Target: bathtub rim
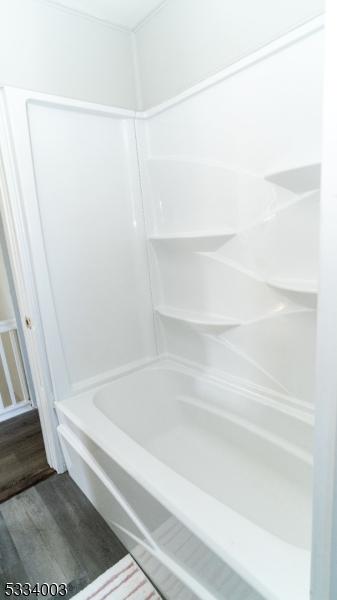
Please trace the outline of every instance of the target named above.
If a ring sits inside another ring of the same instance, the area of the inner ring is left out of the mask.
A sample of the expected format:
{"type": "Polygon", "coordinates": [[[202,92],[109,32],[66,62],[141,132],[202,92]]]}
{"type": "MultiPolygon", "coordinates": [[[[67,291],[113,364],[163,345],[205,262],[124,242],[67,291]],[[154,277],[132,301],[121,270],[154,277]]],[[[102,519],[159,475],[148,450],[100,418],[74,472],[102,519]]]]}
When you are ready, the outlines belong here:
{"type": "MultiPolygon", "coordinates": [[[[163,368],[185,370],[184,364],[178,360],[171,361],[166,358],[160,358],[144,366],[124,373],[103,384],[84,393],[71,396],[66,399],[55,402],[57,413],[63,415],[143,487],[169,511],[191,530],[235,571],[263,596],[268,600],[309,600],[310,570],[311,551],[296,547],[282,540],[235,511],[198,487],[157,458],[111,421],[93,402],[94,394],[114,381],[135,372],[163,368]],[[96,421],[95,431],[90,425],[96,421]],[[81,416],[76,412],[76,408],[81,410],[81,416]]],[[[186,369],[187,374],[192,374],[186,369]]]]}

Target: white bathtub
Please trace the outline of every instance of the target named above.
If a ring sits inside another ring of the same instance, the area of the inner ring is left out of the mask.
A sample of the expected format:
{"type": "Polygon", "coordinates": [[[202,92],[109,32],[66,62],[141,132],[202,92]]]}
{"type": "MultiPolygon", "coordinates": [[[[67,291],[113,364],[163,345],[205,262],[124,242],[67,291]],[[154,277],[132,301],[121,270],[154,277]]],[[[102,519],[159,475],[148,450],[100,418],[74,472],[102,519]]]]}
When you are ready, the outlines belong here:
{"type": "Polygon", "coordinates": [[[311,459],[310,451],[312,424],[309,414],[240,390],[177,364],[162,362],[121,377],[91,392],[56,403],[60,422],[59,430],[70,474],[169,599],[176,600],[180,581],[179,598],[251,600],[261,598],[284,600],[309,600],[311,500],[311,459]],[[162,582],[169,580],[168,573],[172,575],[171,588],[162,582]],[[164,578],[160,564],[166,573],[164,578]]]}

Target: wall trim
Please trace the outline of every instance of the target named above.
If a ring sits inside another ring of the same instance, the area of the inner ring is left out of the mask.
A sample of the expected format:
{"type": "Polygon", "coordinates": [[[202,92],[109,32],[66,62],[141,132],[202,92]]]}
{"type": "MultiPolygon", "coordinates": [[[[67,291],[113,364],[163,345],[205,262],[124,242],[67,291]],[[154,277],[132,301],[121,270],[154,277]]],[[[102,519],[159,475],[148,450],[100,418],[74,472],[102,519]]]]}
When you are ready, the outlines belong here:
{"type": "MultiPolygon", "coordinates": [[[[325,25],[325,18],[323,14],[301,25],[243,58],[238,60],[229,66],[169,99],[148,109],[140,110],[123,108],[69,97],[50,94],[10,85],[0,81],[0,89],[14,89],[21,92],[28,102],[53,105],[60,108],[70,108],[122,118],[145,120],[149,119],[175,106],[231,77],[294,44],[324,29],[325,25]]],[[[134,67],[136,78],[136,92],[137,102],[141,101],[140,73],[139,73],[134,36],[130,30],[132,37],[134,67]]],[[[55,0],[34,0],[38,2],[50,3],[56,6],[55,0]]],[[[64,10],[68,10],[65,6],[64,10]]]]}
{"type": "Polygon", "coordinates": [[[20,92],[25,99],[26,104],[35,104],[47,106],[48,105],[57,108],[62,108],[99,114],[100,116],[104,115],[117,118],[126,119],[134,119],[137,112],[131,109],[127,109],[75,99],[59,96],[26,90],[22,88],[14,88],[14,86],[2,86],[6,89],[15,89],[20,92]]]}
{"type": "MultiPolygon", "coordinates": [[[[84,393],[95,387],[99,387],[112,380],[124,374],[133,372],[156,363],[160,360],[161,356],[156,356],[154,357],[148,357],[131,362],[116,368],[99,374],[71,385],[72,393],[76,395],[84,393]]],[[[58,401],[62,403],[62,400],[58,401]]]]}
{"type": "Polygon", "coordinates": [[[114,30],[122,33],[131,34],[138,31],[140,29],[160,11],[168,2],[168,0],[164,0],[144,17],[133,27],[128,27],[111,21],[107,18],[97,16],[84,10],[79,9],[67,6],[62,1],[56,0],[34,0],[42,4],[48,5],[51,7],[73,16],[84,18],[97,24],[100,24],[114,30]]]}
{"type": "Polygon", "coordinates": [[[131,31],[135,34],[137,32],[151,20],[168,4],[168,0],[162,0],[162,2],[155,8],[147,14],[144,18],[140,20],[137,24],[131,31]]]}
{"type": "Polygon", "coordinates": [[[320,15],[308,21],[302,25],[298,26],[275,40],[264,45],[257,50],[236,61],[222,70],[198,83],[177,95],[151,108],[140,111],[136,111],[136,117],[140,119],[149,119],[181,103],[211,87],[225,80],[275,54],[312,35],[324,29],[325,21],[324,15],[320,15]]]}
{"type": "Polygon", "coordinates": [[[57,0],[34,0],[42,5],[46,5],[50,7],[72,16],[83,18],[87,20],[125,34],[130,34],[132,31],[132,29],[116,24],[105,18],[96,16],[87,12],[83,10],[72,8],[62,3],[57,0]]]}
{"type": "Polygon", "coordinates": [[[42,105],[51,105],[57,108],[65,108],[95,113],[108,116],[117,117],[125,119],[132,119],[136,118],[136,110],[88,101],[77,98],[62,96],[45,92],[34,90],[13,85],[9,85],[0,81],[0,90],[16,90],[18,94],[21,93],[26,99],[26,103],[34,103],[42,105]]]}

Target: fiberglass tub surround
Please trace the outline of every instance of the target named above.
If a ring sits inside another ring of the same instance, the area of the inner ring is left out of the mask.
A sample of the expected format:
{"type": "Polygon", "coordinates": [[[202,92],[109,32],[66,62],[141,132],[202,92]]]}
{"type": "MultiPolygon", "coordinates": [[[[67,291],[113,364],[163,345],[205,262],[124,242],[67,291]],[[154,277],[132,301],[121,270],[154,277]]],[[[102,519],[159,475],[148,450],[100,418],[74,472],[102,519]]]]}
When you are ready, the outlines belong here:
{"type": "MultiPolygon", "coordinates": [[[[265,65],[258,64],[254,69],[177,105],[143,123],[137,123],[137,138],[141,148],[141,171],[157,337],[159,352],[195,371],[188,392],[181,378],[165,374],[165,384],[157,382],[156,402],[163,422],[143,438],[114,414],[112,405],[108,416],[156,458],[236,516],[233,538],[224,514],[218,519],[225,523],[222,546],[224,560],[267,599],[309,599],[312,502],[312,445],[318,272],[319,199],[320,193],[319,128],[302,127],[307,117],[312,127],[312,108],[307,106],[298,121],[294,122],[293,92],[298,100],[309,84],[303,71],[297,71],[290,94],[289,71],[283,71],[284,61],[295,59],[289,49],[275,56],[265,65]],[[220,381],[221,391],[215,398],[212,385],[202,392],[198,383],[198,372],[220,381]],[[168,413],[161,405],[165,388],[172,389],[166,378],[180,382],[172,393],[168,413]],[[241,103],[238,99],[250,85],[261,104],[241,103]],[[254,559],[247,548],[254,548],[262,560],[254,559]],[[278,128],[280,101],[284,111],[278,128]],[[273,118],[273,139],[268,129],[273,118]],[[297,140],[290,150],[289,139],[297,140]],[[233,544],[226,548],[228,538],[233,544]]],[[[209,543],[213,549],[218,530],[208,521],[199,537],[210,535],[209,543]]],[[[312,40],[303,43],[302,51],[306,43],[309,54],[317,43],[312,40]]],[[[154,407],[146,411],[156,420],[154,407]]]]}
{"type": "Polygon", "coordinates": [[[155,234],[151,235],[153,272],[156,283],[155,309],[160,319],[161,342],[166,351],[224,371],[228,377],[251,389],[259,387],[261,393],[278,397],[310,411],[314,387],[315,327],[318,279],[319,183],[318,165],[308,165],[264,178],[255,177],[196,161],[171,159],[148,160],[148,169],[152,202],[153,227],[155,234]],[[219,235],[220,224],[232,233],[225,238],[219,235]],[[207,226],[203,235],[201,231],[202,224],[207,226]],[[271,182],[281,180],[282,186],[271,182]],[[217,194],[212,192],[216,184],[217,194]]]}
{"type": "MultiPolygon", "coordinates": [[[[180,360],[156,365],[126,375],[86,396],[60,403],[61,437],[69,455],[72,475],[80,486],[95,470],[84,455],[89,450],[102,471],[92,489],[99,489],[106,475],[121,494],[118,511],[109,508],[103,492],[94,493],[95,503],[135,555],[156,557],[166,570],[173,560],[182,584],[192,587],[196,598],[267,598],[308,599],[312,509],[312,375],[314,362],[317,279],[319,172],[314,164],[263,178],[248,176],[247,180],[258,192],[249,205],[249,214],[239,217],[246,204],[237,195],[248,189],[236,183],[243,177],[217,165],[216,170],[228,197],[224,208],[220,189],[218,205],[214,200],[214,244],[210,213],[205,234],[200,230],[208,198],[207,183],[214,185],[213,166],[201,167],[188,161],[167,160],[162,172],[163,192],[153,183],[152,196],[159,199],[150,212],[162,222],[161,230],[153,224],[149,238],[155,292],[155,308],[162,355],[181,356],[180,360]],[[176,198],[183,215],[183,198],[195,197],[200,189],[200,221],[197,210],[191,212],[191,226],[181,218],[182,233],[174,232],[174,222],[163,225],[168,180],[171,186],[167,203],[176,198]],[[218,573],[220,584],[216,586],[213,569],[219,555],[227,566],[227,585],[218,573]],[[85,467],[75,466],[73,434],[82,441],[78,450],[85,467]],[[201,540],[207,542],[202,554],[204,571],[194,556],[200,556],[201,540]],[[95,422],[99,434],[91,439],[90,422],[95,422]],[[174,540],[183,539],[184,553],[174,540]],[[303,180],[303,172],[310,181],[310,190],[303,180]],[[227,216],[236,209],[236,222],[227,216]],[[125,506],[131,506],[131,514],[125,515],[125,506]],[[282,186],[272,182],[274,178],[282,180],[282,186]],[[218,234],[231,228],[231,235],[218,234]],[[184,179],[185,164],[190,177],[184,179]],[[118,461],[113,468],[112,456],[118,461]]],[[[150,160],[150,174],[156,161],[150,160]]]]}
{"type": "Polygon", "coordinates": [[[288,37],[250,61],[178,99],[142,114],[5,88],[7,113],[21,188],[29,191],[22,197],[50,371],[60,424],[58,430],[70,474],[169,600],[310,600],[312,451],[316,305],[318,289],[318,260],[322,28],[316,24],[288,37]]]}

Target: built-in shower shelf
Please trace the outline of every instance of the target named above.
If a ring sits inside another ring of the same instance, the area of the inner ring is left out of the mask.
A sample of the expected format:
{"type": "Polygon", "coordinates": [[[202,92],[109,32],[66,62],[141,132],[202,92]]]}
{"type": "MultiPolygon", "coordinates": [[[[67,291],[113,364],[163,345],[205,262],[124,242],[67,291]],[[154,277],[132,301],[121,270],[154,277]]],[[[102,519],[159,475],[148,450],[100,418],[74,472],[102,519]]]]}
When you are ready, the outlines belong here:
{"type": "Polygon", "coordinates": [[[152,235],[148,238],[153,242],[157,242],[182,243],[182,242],[194,244],[201,244],[210,249],[216,249],[222,246],[227,241],[236,235],[236,231],[229,229],[225,229],[220,231],[197,231],[161,234],[152,235]]]}
{"type": "Polygon", "coordinates": [[[161,316],[180,321],[196,326],[213,329],[225,329],[241,325],[240,321],[227,317],[210,313],[203,313],[165,306],[158,306],[155,311],[161,316]]]}
{"type": "Polygon", "coordinates": [[[294,168],[270,174],[265,177],[266,181],[277,184],[278,186],[283,187],[295,193],[300,194],[319,189],[320,185],[321,165],[317,163],[315,163],[294,168]]]}
{"type": "Polygon", "coordinates": [[[317,281],[313,280],[287,279],[278,279],[270,279],[267,281],[268,285],[278,289],[293,292],[309,294],[318,294],[318,286],[317,281]]]}

